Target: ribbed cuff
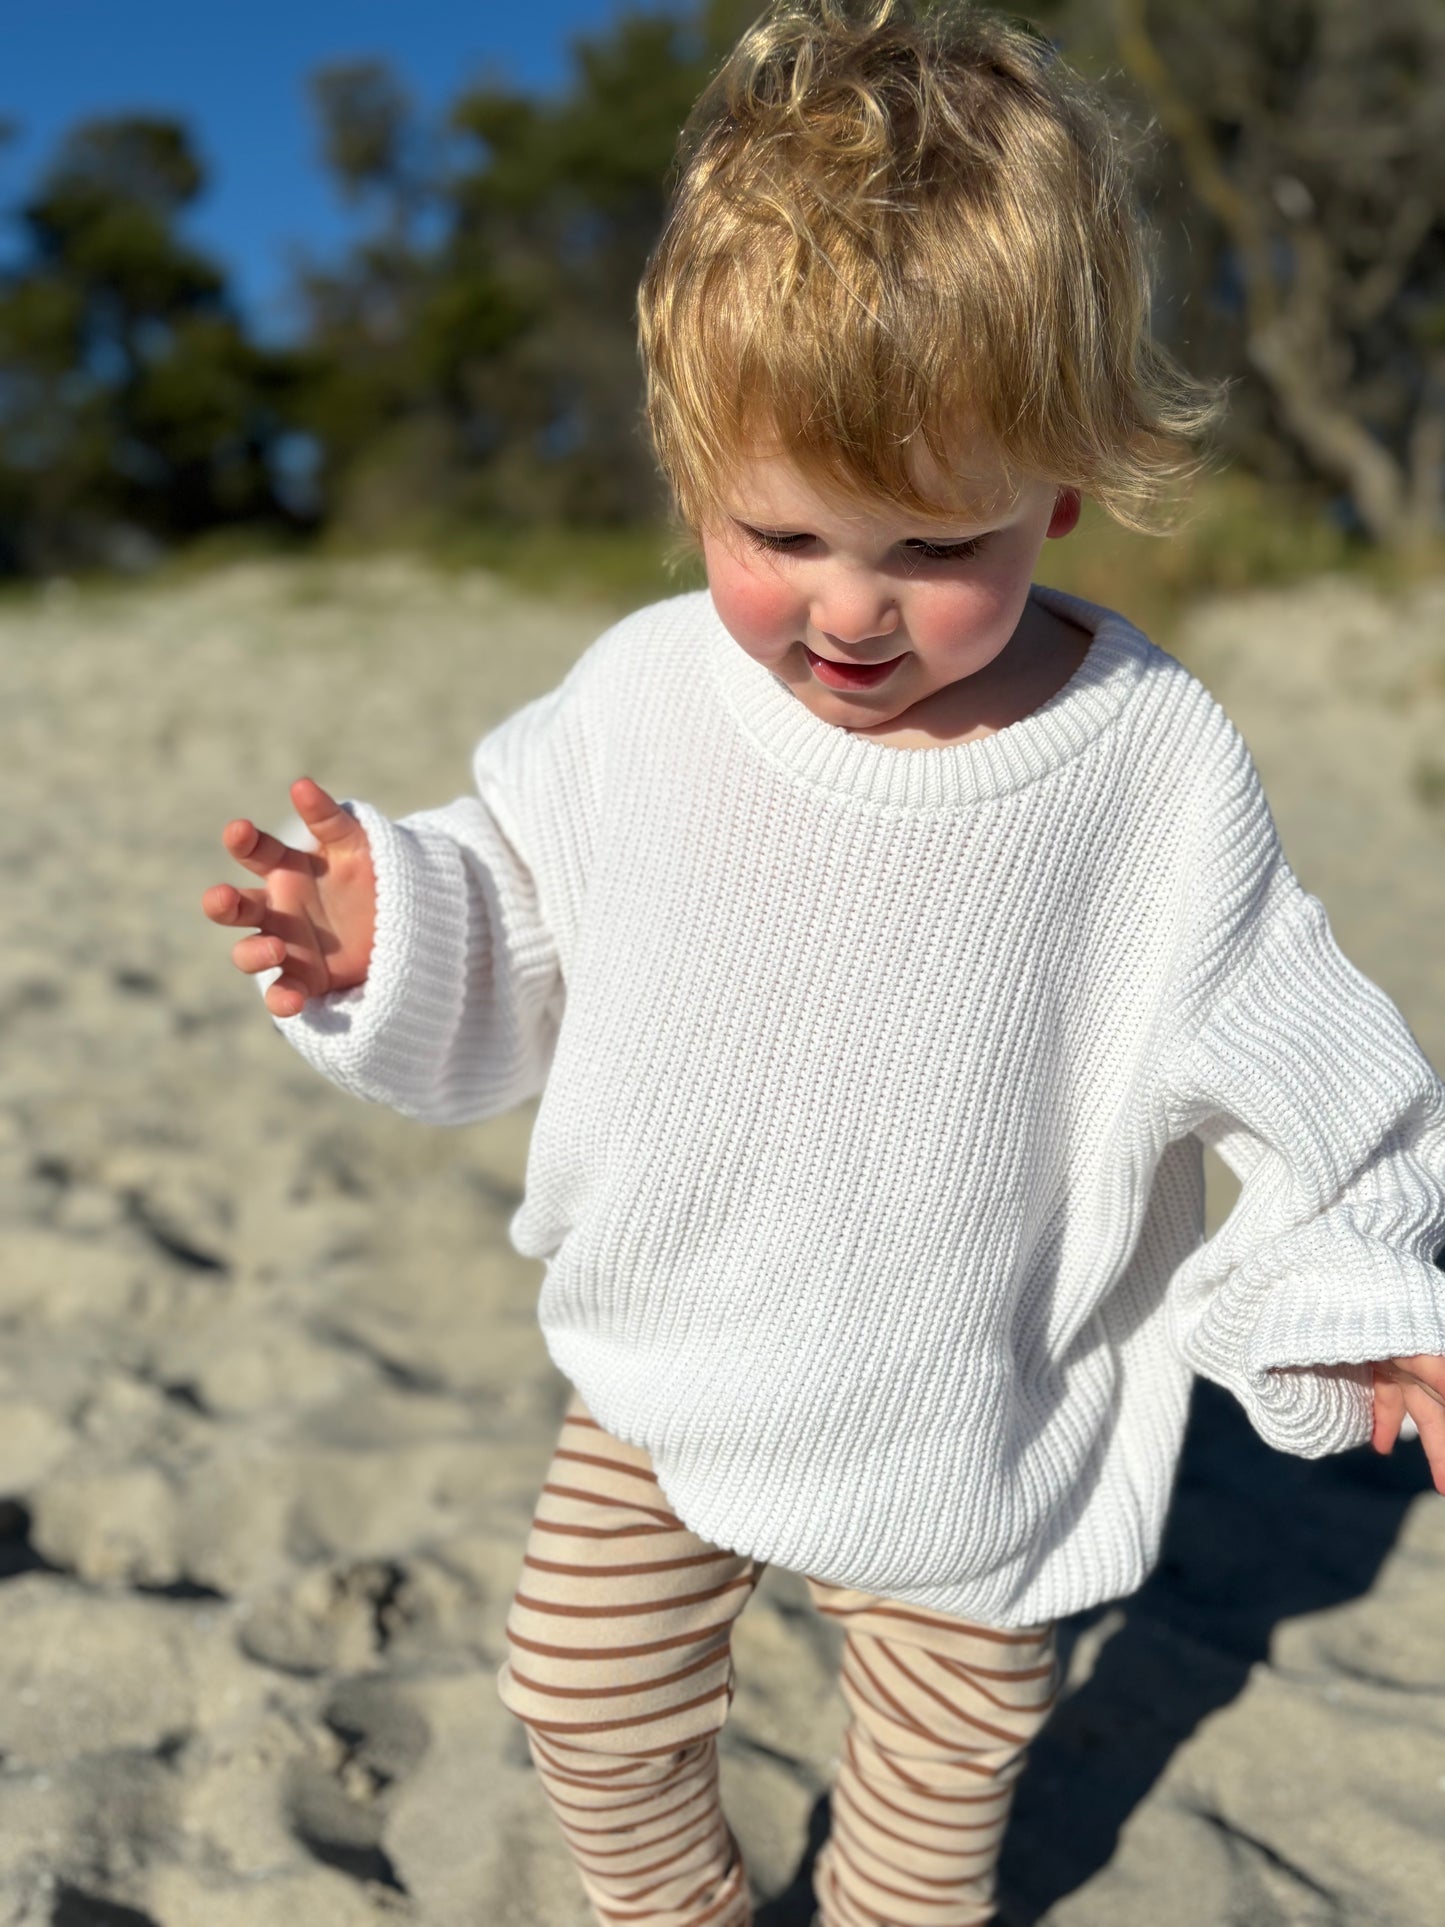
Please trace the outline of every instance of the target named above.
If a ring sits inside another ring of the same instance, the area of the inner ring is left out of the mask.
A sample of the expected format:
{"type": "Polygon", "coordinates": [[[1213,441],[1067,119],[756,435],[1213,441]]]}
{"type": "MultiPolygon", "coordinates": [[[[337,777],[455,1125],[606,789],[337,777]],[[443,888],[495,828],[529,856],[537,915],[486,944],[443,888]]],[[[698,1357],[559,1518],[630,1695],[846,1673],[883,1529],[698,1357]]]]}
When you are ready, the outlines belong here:
{"type": "MultiPolygon", "coordinates": [[[[418,1109],[435,1079],[460,1020],[467,961],[467,895],[460,854],[454,842],[438,831],[396,824],[366,803],[347,800],[342,806],[358,819],[368,838],[376,884],[376,929],[367,978],[360,986],[308,1000],[296,1018],[273,1019],[277,1029],[318,1071],[355,1094],[408,1112],[418,1109]]],[[[308,832],[288,824],[283,837],[302,849],[316,847],[308,832]]],[[[281,972],[266,972],[258,981],[263,991],[281,972]]]]}
{"type": "Polygon", "coordinates": [[[1372,1430],[1373,1392],[1369,1363],[1414,1354],[1445,1355],[1445,1275],[1425,1261],[1382,1244],[1338,1214],[1300,1226],[1275,1242],[1217,1290],[1185,1350],[1191,1365],[1238,1396],[1258,1432],[1272,1445],[1306,1458],[1367,1444],[1372,1430]],[[1342,1367],[1336,1372],[1286,1370],[1301,1367],[1342,1367]]]}

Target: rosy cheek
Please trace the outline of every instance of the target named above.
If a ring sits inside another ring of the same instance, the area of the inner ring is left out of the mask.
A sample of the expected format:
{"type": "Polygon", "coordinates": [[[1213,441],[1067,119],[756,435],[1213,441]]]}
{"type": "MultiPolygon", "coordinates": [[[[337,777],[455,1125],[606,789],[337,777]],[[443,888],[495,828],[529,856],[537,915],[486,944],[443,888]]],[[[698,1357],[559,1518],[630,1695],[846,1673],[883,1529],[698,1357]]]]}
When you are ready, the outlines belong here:
{"type": "Polygon", "coordinates": [[[940,592],[919,609],[917,620],[920,631],[936,644],[945,646],[960,639],[988,633],[1002,617],[1005,599],[1000,584],[991,578],[976,575],[956,585],[940,587],[940,592]]]}
{"type": "Polygon", "coordinates": [[[790,640],[796,621],[797,597],[786,584],[770,572],[764,573],[723,558],[709,559],[709,581],[716,607],[725,627],[742,646],[778,644],[790,640]]]}

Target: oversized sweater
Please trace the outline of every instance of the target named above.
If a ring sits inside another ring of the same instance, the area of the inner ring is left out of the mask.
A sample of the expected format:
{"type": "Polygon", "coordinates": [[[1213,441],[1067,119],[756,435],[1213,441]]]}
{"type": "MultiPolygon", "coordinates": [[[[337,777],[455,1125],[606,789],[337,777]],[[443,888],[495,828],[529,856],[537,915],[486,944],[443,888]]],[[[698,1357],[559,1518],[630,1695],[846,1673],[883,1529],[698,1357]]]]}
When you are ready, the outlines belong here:
{"type": "Polygon", "coordinates": [[[604,1428],[648,1451],[676,1515],[702,1538],[823,1579],[1008,1628],[1128,1593],[1156,1560],[1195,1372],[1232,1390],[1266,1441],[1308,1457],[1363,1443],[1370,1434],[1370,1360],[1445,1348],[1445,1093],[1393,1004],[1338,951],[1321,906],[1289,869],[1245,744],[1202,685],[1115,613],[1039,588],[1040,600],[1093,634],[1083,665],[1043,707],[990,737],[960,745],[902,750],[824,723],[730,639],[704,591],[645,608],[602,635],[560,685],[485,736],[466,795],[397,822],[350,802],[370,841],[377,883],[376,943],[365,985],[313,1001],[280,1031],[337,1085],[419,1119],[459,1126],[541,1094],[513,1242],[546,1265],[538,1312],[550,1355],[604,1428]],[[1223,1228],[1203,1240],[1203,1144],[1237,1172],[1243,1191],[1223,1228]],[[1276,1370],[1345,1362],[1346,1374],[1276,1370]]]}

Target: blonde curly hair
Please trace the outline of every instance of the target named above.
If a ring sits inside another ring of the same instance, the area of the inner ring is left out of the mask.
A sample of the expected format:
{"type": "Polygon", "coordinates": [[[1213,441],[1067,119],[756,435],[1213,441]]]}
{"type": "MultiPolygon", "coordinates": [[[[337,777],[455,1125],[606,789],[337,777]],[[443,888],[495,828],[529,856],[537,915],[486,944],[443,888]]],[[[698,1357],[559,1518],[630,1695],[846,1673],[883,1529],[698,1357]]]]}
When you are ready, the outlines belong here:
{"type": "Polygon", "coordinates": [[[978,473],[1078,486],[1127,528],[1160,530],[1180,484],[1200,466],[1195,446],[1219,409],[1219,394],[1192,380],[1151,340],[1149,267],[1124,136],[1094,94],[1039,37],[973,5],[906,0],[781,0],[749,28],[697,103],[682,133],[671,210],[638,292],[648,425],[681,522],[694,533],[723,519],[729,480],[748,453],[785,451],[815,483],[846,500],[886,496],[910,514],[935,519],[980,506],[978,473]]]}

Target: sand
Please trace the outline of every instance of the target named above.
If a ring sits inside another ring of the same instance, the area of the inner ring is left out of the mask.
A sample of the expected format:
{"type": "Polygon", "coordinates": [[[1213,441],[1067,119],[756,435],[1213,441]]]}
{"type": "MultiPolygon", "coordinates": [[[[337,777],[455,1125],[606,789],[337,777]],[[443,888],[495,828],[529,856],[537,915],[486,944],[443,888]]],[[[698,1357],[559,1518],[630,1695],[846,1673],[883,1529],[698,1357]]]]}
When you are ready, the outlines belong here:
{"type": "MultiPolygon", "coordinates": [[[[0,846],[7,938],[0,950],[0,1375],[0,1927],[370,1927],[585,1927],[588,1913],[493,1678],[529,1515],[565,1394],[533,1324],[538,1275],[505,1242],[523,1173],[528,1113],[450,1133],[414,1124],[334,1092],[288,1051],[197,906],[204,887],[231,874],[218,831],[233,814],[279,826],[297,773],[399,813],[461,793],[475,735],[562,671],[605,619],[598,610],[527,603],[490,580],[384,559],[362,565],[251,564],[172,586],[50,592],[0,604],[0,846]]],[[[1305,1464],[1268,1452],[1224,1396],[1202,1390],[1162,1568],[1137,1597],[1068,1625],[1068,1691],[1023,1784],[1004,1864],[1007,1919],[1059,1927],[1435,1926],[1445,1863],[1445,1505],[1429,1490],[1419,1446],[1305,1464]]],[[[1395,997],[1434,1060],[1445,1063],[1445,584],[1390,602],[1352,582],[1324,581],[1196,609],[1172,641],[1229,705],[1257,752],[1295,867],[1326,902],[1346,952],[1395,997]]],[[[739,1691],[724,1742],[725,1791],[769,1927],[807,1927],[807,1871],[841,1730],[834,1633],[809,1612],[800,1581],[770,1572],[736,1633],[739,1691]]]]}

